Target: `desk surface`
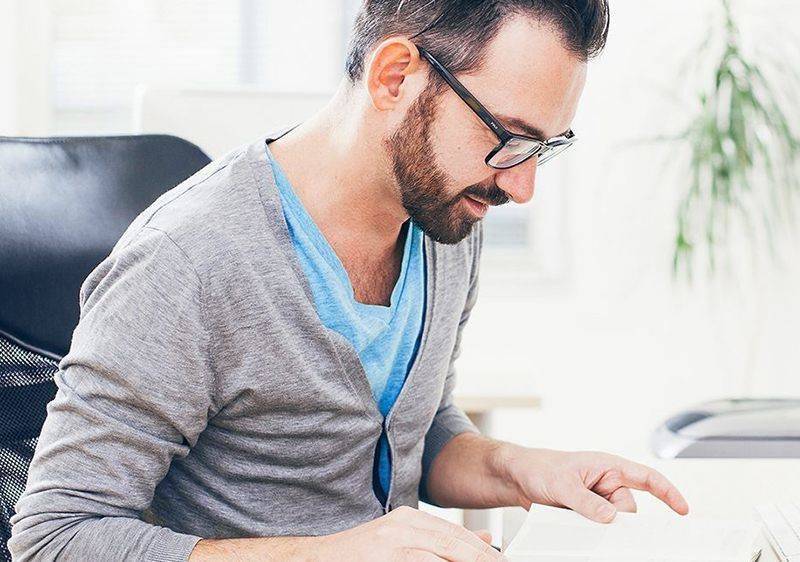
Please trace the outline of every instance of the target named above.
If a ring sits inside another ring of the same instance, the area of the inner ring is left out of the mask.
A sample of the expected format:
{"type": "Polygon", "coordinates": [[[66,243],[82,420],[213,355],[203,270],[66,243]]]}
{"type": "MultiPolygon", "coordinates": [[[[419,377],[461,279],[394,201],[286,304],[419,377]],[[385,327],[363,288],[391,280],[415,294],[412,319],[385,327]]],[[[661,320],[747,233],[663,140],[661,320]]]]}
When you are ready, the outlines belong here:
{"type": "Polygon", "coordinates": [[[454,396],[454,403],[468,414],[476,414],[487,413],[497,409],[512,408],[535,409],[540,407],[541,401],[539,397],[531,395],[490,395],[464,394],[456,393],[454,396]]]}
{"type": "MultiPolygon", "coordinates": [[[[752,519],[755,505],[791,501],[800,502],[800,459],[680,459],[674,460],[636,459],[656,468],[667,476],[681,491],[689,502],[691,513],[698,516],[743,519],[752,519]]],[[[508,544],[524,521],[525,511],[520,508],[503,509],[503,546],[508,544]]],[[[640,512],[650,512],[666,509],[656,500],[645,494],[637,493],[636,497],[640,512]]],[[[761,562],[778,562],[778,559],[764,538],[761,562]]]]}

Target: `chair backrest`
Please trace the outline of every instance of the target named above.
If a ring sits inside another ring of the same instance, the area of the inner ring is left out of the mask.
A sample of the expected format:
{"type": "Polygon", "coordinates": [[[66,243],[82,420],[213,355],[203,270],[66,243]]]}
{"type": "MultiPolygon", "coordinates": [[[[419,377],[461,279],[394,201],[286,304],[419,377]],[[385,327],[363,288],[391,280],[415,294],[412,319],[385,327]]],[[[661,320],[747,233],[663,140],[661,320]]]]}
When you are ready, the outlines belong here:
{"type": "Polygon", "coordinates": [[[332,93],[301,93],[273,92],[256,89],[181,89],[177,90],[139,87],[134,105],[133,130],[138,133],[154,133],[169,132],[190,140],[214,157],[220,156],[234,148],[257,137],[267,131],[272,131],[306,120],[325,105],[332,97],[332,93]]]}
{"type": "Polygon", "coordinates": [[[96,265],[106,257],[132,220],[159,196],[209,163],[210,159],[196,146],[177,137],[162,135],[110,137],[32,138],[0,138],[0,560],[11,560],[5,544],[10,536],[9,520],[27,479],[27,472],[46,413],[46,406],[56,392],[53,377],[58,369],[58,362],[69,349],[72,333],[79,319],[78,295],[81,284],[96,265]]]}

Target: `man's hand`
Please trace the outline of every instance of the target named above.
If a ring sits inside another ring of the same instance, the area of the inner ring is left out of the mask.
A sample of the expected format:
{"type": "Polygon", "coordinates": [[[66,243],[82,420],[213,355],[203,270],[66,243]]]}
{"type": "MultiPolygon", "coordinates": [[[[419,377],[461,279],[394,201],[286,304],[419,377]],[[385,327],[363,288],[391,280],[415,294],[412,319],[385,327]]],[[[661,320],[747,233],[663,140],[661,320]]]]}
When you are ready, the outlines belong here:
{"type": "Polygon", "coordinates": [[[403,506],[382,517],[348,530],[320,538],[320,542],[315,551],[318,560],[350,562],[354,560],[421,561],[486,562],[506,560],[503,556],[489,544],[490,538],[488,534],[479,535],[432,515],[403,506]]]}
{"type": "Polygon", "coordinates": [[[350,529],[326,536],[312,537],[286,537],[210,540],[201,540],[196,546],[190,557],[190,562],[215,562],[224,560],[289,562],[296,561],[345,562],[383,560],[398,562],[492,562],[506,559],[490,545],[491,536],[485,532],[473,533],[460,526],[415,509],[402,506],[379,518],[350,529]]]}
{"type": "Polygon", "coordinates": [[[610,454],[591,452],[579,452],[573,453],[509,445],[504,447],[497,460],[504,465],[507,476],[514,484],[519,496],[519,504],[528,509],[532,503],[569,508],[595,521],[605,523],[612,521],[617,511],[635,512],[637,507],[630,489],[647,491],[665,503],[677,513],[684,515],[688,513],[688,504],[676,487],[664,476],[652,468],[610,454]]]}

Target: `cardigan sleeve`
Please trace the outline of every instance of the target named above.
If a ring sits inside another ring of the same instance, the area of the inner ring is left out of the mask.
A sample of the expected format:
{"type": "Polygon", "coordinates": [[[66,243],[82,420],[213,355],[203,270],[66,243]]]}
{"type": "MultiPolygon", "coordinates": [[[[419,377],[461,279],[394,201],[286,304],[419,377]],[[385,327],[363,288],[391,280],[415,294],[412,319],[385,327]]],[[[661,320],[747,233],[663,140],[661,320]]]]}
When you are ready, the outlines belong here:
{"type": "Polygon", "coordinates": [[[200,280],[185,255],[166,233],[146,226],[127,244],[114,250],[85,280],[80,293],[81,317],[73,335],[70,351],[60,362],[55,380],[59,390],[50,405],[31,466],[26,490],[19,501],[8,546],[15,560],[131,560],[174,562],[186,560],[200,538],[144,522],[142,516],[174,458],[186,456],[207,423],[212,400],[212,373],[209,365],[200,280]]]}

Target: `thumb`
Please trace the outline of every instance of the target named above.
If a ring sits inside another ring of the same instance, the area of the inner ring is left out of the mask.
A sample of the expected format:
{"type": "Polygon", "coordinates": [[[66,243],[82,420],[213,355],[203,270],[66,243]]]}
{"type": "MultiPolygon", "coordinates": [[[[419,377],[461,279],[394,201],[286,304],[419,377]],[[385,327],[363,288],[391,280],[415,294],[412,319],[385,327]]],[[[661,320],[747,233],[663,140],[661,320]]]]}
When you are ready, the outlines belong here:
{"type": "Polygon", "coordinates": [[[577,486],[571,490],[566,494],[564,505],[591,520],[601,523],[610,523],[615,517],[617,511],[615,506],[601,496],[581,486],[577,486]]]}
{"type": "Polygon", "coordinates": [[[481,530],[474,531],[474,535],[475,533],[480,539],[488,544],[491,544],[492,540],[492,536],[490,532],[489,531],[485,529],[481,529],[481,530]]]}

